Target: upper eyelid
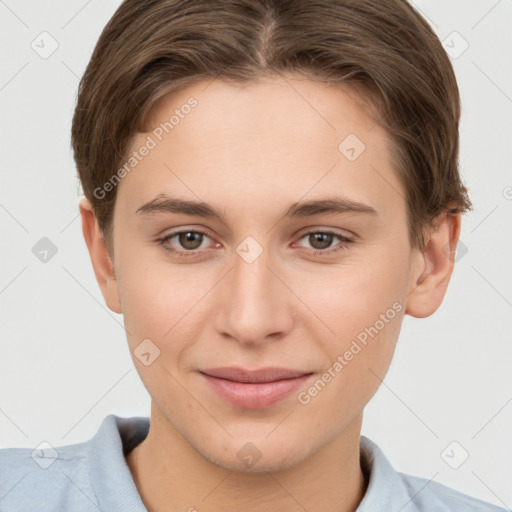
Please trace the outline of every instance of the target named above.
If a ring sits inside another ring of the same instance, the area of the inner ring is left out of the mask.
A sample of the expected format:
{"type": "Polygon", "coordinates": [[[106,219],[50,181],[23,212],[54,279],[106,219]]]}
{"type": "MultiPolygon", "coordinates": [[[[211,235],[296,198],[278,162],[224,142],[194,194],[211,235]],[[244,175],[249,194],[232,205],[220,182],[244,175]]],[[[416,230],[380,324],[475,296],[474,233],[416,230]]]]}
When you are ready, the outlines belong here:
{"type": "Polygon", "coordinates": [[[343,238],[349,239],[353,238],[351,236],[337,231],[333,228],[326,228],[314,229],[304,228],[307,230],[303,231],[299,231],[295,236],[301,238],[309,234],[322,233],[327,234],[331,234],[337,236],[339,236],[343,238]]]}
{"type": "Polygon", "coordinates": [[[317,252],[321,252],[328,253],[331,251],[333,251],[336,246],[346,244],[351,244],[356,241],[351,237],[349,237],[343,234],[328,230],[314,230],[312,231],[307,231],[298,235],[297,242],[294,242],[294,244],[300,242],[305,236],[318,233],[327,234],[333,235],[335,237],[339,237],[339,241],[331,247],[324,250],[318,249],[310,249],[317,252]]]}
{"type": "Polygon", "coordinates": [[[212,241],[214,237],[213,237],[209,234],[208,230],[201,228],[183,228],[185,229],[180,229],[176,231],[173,231],[160,237],[159,236],[159,240],[166,240],[183,233],[192,232],[202,234],[208,236],[212,241]]]}

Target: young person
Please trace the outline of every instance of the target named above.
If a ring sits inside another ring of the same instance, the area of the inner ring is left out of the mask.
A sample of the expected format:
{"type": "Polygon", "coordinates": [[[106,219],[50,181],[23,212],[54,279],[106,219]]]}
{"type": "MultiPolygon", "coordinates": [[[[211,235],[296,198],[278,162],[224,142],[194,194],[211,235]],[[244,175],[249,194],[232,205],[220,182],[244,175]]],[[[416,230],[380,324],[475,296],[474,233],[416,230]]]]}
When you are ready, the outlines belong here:
{"type": "Polygon", "coordinates": [[[361,435],[362,412],[389,368],[404,316],[428,317],[440,307],[452,273],[462,214],[472,206],[458,172],[460,99],[452,66],[436,35],[412,7],[403,0],[314,0],[125,0],[105,27],[81,82],[72,130],[74,155],[86,198],[80,202],[83,233],[98,283],[109,309],[124,315],[128,345],[141,378],[152,399],[151,418],[107,417],[92,440],[49,450],[5,449],[0,452],[2,510],[203,511],[337,511],[341,512],[490,511],[501,509],[431,481],[396,472],[376,444],[361,435]]]}

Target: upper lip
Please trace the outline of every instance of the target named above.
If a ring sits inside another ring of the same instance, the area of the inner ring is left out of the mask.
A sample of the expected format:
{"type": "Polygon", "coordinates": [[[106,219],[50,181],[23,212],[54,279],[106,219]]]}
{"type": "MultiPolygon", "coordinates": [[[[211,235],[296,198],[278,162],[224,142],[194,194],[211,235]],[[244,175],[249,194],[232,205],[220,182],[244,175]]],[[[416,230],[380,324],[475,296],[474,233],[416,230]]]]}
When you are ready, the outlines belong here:
{"type": "Polygon", "coordinates": [[[219,368],[212,368],[200,370],[201,373],[214,377],[244,383],[263,383],[295,378],[310,374],[311,372],[306,372],[298,370],[284,368],[272,367],[263,368],[254,370],[250,370],[237,367],[223,367],[219,368]]]}

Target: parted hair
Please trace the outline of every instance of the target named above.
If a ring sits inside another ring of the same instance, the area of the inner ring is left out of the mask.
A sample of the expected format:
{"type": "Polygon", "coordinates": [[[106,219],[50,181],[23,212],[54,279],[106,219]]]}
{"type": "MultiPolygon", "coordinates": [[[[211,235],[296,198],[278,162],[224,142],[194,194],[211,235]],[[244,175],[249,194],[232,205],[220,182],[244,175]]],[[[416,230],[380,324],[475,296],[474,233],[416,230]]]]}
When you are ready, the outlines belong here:
{"type": "Polygon", "coordinates": [[[96,192],[124,163],[133,135],[147,130],[151,110],[163,96],[200,81],[217,78],[231,84],[244,84],[264,76],[300,72],[310,79],[335,84],[349,84],[378,114],[378,120],[390,136],[392,164],[406,192],[409,234],[411,246],[423,248],[425,231],[442,212],[456,213],[471,210],[471,203],[459,172],[459,144],[460,96],[453,67],[438,37],[422,16],[405,0],[124,0],[101,33],[80,83],[72,124],[72,147],[79,177],[85,196],[90,200],[107,246],[112,247],[112,222],[117,188],[113,187],[100,195],[96,192]]]}

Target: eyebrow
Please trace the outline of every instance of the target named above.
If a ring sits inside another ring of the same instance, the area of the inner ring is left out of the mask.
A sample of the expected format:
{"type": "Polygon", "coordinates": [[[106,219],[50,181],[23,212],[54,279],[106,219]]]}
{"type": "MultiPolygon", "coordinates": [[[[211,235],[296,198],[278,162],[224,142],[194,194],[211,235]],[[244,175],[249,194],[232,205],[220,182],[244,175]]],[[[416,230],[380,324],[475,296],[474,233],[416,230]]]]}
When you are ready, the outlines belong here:
{"type": "MultiPolygon", "coordinates": [[[[295,217],[308,217],[320,214],[341,214],[345,213],[362,214],[378,217],[379,215],[376,209],[369,205],[340,196],[326,197],[328,198],[293,203],[284,212],[279,219],[295,217]]],[[[159,194],[156,198],[144,204],[136,210],[135,214],[148,215],[158,213],[174,213],[216,219],[226,224],[226,220],[220,210],[202,201],[194,201],[177,198],[172,198],[164,194],[159,194]]]]}

